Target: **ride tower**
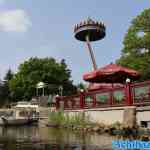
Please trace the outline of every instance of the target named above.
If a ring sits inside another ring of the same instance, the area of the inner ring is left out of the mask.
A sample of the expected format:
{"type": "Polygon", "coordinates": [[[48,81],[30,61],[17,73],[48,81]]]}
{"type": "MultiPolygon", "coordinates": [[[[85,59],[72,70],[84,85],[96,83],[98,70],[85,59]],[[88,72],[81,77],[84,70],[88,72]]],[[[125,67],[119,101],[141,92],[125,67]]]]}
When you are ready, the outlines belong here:
{"type": "Polygon", "coordinates": [[[75,25],[74,30],[75,38],[80,41],[86,42],[89,53],[92,61],[94,71],[95,70],[97,70],[97,66],[93,51],[90,43],[91,42],[100,40],[104,38],[106,34],[105,31],[106,30],[105,26],[102,22],[94,21],[90,18],[86,19],[88,20],[82,22],[79,24],[75,25]]]}

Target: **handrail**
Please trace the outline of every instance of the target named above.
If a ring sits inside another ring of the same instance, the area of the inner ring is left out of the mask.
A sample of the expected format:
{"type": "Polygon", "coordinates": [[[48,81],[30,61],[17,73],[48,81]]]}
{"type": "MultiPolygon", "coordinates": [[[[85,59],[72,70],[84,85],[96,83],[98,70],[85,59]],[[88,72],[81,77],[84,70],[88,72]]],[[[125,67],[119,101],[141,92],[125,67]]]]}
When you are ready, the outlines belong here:
{"type": "Polygon", "coordinates": [[[124,85],[122,86],[124,87],[113,87],[109,89],[103,89],[88,91],[81,92],[80,94],[69,96],[64,96],[60,98],[59,97],[59,101],[63,101],[66,105],[64,109],[77,109],[92,108],[96,108],[101,107],[99,108],[106,107],[117,107],[131,105],[137,105],[137,106],[141,104],[142,105],[150,105],[150,81],[143,81],[145,82],[132,83],[128,83],[124,85]],[[138,102],[135,101],[136,96],[134,92],[134,88],[138,88],[143,87],[148,85],[149,87],[149,92],[147,93],[146,94],[148,98],[149,99],[144,100],[145,97],[138,102]],[[107,103],[100,103],[97,99],[96,95],[99,94],[106,94],[104,93],[108,93],[108,96],[107,103]],[[121,102],[115,102],[114,95],[114,93],[117,91],[122,91],[124,96],[121,102]],[[80,103],[80,107],[79,105],[74,105],[75,98],[78,98],[78,103],[80,103]],[[87,96],[91,96],[91,100],[92,101],[88,102],[85,101],[87,96]],[[71,107],[67,104],[70,103],[71,103],[71,107]]]}

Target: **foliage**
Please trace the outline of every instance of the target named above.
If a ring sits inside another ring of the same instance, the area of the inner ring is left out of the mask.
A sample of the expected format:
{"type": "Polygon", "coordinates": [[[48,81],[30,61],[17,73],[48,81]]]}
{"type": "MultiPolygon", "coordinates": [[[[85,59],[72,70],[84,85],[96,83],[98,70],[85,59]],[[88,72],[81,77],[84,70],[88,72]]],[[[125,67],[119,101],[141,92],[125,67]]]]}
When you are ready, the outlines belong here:
{"type": "Polygon", "coordinates": [[[150,66],[149,68],[150,62],[150,7],[149,9],[145,9],[142,13],[132,20],[132,23],[128,30],[127,34],[125,35],[123,43],[124,45],[124,47],[122,51],[122,55],[120,59],[118,60],[117,61],[118,64],[135,69],[141,72],[141,80],[143,80],[150,79],[150,66]]]}
{"type": "Polygon", "coordinates": [[[64,111],[60,111],[56,112],[50,112],[49,115],[49,122],[55,125],[63,125],[65,121],[65,116],[63,112],[64,111]]]}
{"type": "MultiPolygon", "coordinates": [[[[58,88],[61,84],[63,87],[63,95],[67,95],[76,92],[76,87],[72,85],[72,80],[70,80],[71,74],[71,72],[67,67],[65,60],[61,60],[60,64],[59,62],[58,62],[53,58],[41,58],[33,57],[35,58],[31,58],[23,63],[24,64],[20,64],[18,71],[14,76],[10,82],[9,81],[9,86],[11,90],[13,98],[16,100],[23,99],[28,100],[32,97],[36,95],[36,87],[37,83],[42,82],[46,83],[45,92],[45,94],[49,95],[50,94],[58,94],[59,91],[58,88]]],[[[42,92],[39,88],[39,94],[42,92]]]]}
{"type": "Polygon", "coordinates": [[[81,82],[77,85],[78,92],[79,90],[79,93],[82,88],[84,91],[87,89],[87,85],[81,82]]]}
{"type": "Polygon", "coordinates": [[[118,121],[114,122],[113,124],[109,125],[109,128],[113,128],[118,129],[120,128],[122,124],[118,121]]]}
{"type": "Polygon", "coordinates": [[[14,74],[11,69],[7,69],[9,70],[6,72],[5,78],[4,76],[4,81],[8,82],[12,79],[14,74]]]}
{"type": "Polygon", "coordinates": [[[13,73],[10,68],[6,73],[6,75],[5,75],[3,83],[0,85],[0,104],[1,106],[5,104],[9,103],[9,102],[11,99],[11,92],[9,87],[9,83],[11,79],[12,79],[14,74],[13,73]]]}
{"type": "Polygon", "coordinates": [[[58,111],[56,112],[50,112],[49,115],[49,123],[51,124],[58,125],[62,126],[60,125],[69,126],[67,127],[72,126],[77,126],[84,127],[84,126],[89,124],[90,122],[89,117],[87,114],[86,116],[84,112],[72,115],[67,114],[69,113],[65,113],[62,111],[58,111]]]}

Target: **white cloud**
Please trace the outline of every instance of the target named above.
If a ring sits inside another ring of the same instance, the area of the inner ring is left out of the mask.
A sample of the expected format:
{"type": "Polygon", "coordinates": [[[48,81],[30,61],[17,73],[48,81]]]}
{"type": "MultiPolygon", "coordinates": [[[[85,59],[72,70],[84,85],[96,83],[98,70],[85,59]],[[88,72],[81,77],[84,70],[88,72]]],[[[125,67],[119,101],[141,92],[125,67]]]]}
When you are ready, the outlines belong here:
{"type": "Polygon", "coordinates": [[[3,31],[10,32],[8,31],[19,32],[26,32],[31,25],[32,25],[30,20],[28,16],[24,10],[18,9],[16,10],[11,10],[0,12],[0,30],[3,31]]]}

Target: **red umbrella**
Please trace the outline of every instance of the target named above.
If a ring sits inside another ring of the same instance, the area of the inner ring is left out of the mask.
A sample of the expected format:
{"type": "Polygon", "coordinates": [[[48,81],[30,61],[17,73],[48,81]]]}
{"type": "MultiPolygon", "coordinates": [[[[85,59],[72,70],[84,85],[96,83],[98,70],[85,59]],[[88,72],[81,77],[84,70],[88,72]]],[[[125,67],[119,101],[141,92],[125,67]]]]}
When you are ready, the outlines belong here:
{"type": "Polygon", "coordinates": [[[127,68],[114,64],[110,64],[108,65],[107,65],[92,72],[84,74],[83,77],[84,80],[87,81],[94,83],[103,83],[101,82],[110,83],[121,83],[125,82],[127,78],[131,79],[132,80],[137,80],[140,76],[140,74],[136,71],[132,69],[127,68]]]}

